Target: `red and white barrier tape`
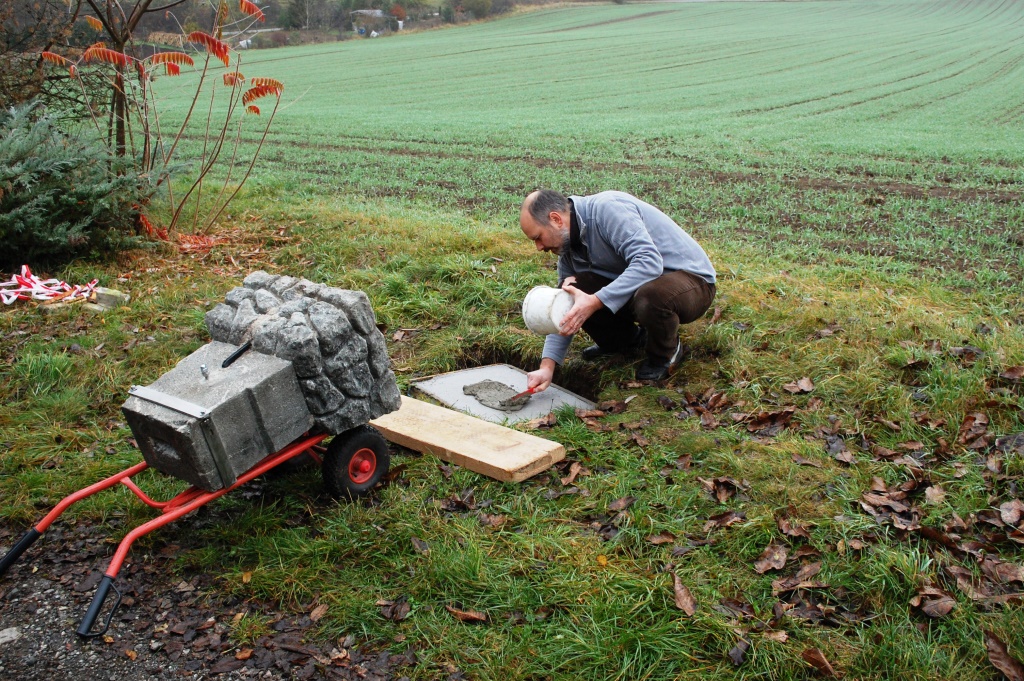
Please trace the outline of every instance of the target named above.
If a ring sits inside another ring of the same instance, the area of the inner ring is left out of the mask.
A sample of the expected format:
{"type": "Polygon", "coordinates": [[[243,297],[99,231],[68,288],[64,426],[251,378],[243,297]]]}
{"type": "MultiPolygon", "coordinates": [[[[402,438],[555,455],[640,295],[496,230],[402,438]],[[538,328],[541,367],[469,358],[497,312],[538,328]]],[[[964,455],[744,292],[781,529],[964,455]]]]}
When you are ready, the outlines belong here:
{"type": "Polygon", "coordinates": [[[0,299],[6,305],[12,304],[17,300],[38,300],[46,302],[51,302],[56,300],[69,301],[79,298],[88,298],[98,283],[98,278],[86,285],[70,285],[61,280],[55,279],[42,280],[32,274],[28,266],[23,264],[20,275],[14,275],[10,281],[0,283],[0,299]]]}

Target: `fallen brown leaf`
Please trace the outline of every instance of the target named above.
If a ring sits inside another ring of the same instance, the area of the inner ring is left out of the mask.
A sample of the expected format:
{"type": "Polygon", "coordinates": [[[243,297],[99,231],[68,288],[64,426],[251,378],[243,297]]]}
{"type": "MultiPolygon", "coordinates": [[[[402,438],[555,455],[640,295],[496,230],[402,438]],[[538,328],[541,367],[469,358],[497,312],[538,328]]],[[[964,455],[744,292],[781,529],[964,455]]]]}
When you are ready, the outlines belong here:
{"type": "Polygon", "coordinates": [[[726,528],[734,524],[745,520],[745,514],[742,512],[738,512],[730,510],[710,517],[703,527],[703,531],[707,533],[716,528],[726,528]]]}
{"type": "Polygon", "coordinates": [[[1005,643],[994,633],[986,630],[984,634],[986,647],[990,663],[1010,681],[1024,681],[1024,666],[1010,654],[1005,643]]]}
{"type": "Polygon", "coordinates": [[[729,651],[728,655],[733,664],[738,667],[742,665],[744,661],[744,656],[750,645],[749,641],[741,637],[737,642],[733,648],[729,651]]]}
{"type": "Polygon", "coordinates": [[[601,410],[609,414],[617,414],[626,411],[628,403],[622,400],[608,400],[600,402],[597,406],[597,409],[601,410]]]}
{"type": "Polygon", "coordinates": [[[993,437],[988,431],[989,420],[986,414],[979,412],[975,412],[967,415],[961,425],[957,442],[966,448],[975,450],[987,447],[992,442],[993,437]]]}
{"type": "Polygon", "coordinates": [[[932,485],[925,489],[925,495],[926,503],[933,505],[937,505],[944,502],[946,494],[945,490],[939,485],[932,485]]]}
{"type": "Polygon", "coordinates": [[[788,549],[784,546],[773,542],[764,550],[759,558],[754,564],[754,570],[759,574],[763,574],[770,570],[778,570],[785,566],[788,554],[788,549]]]}
{"type": "Polygon", "coordinates": [[[585,409],[577,408],[575,411],[575,415],[582,420],[587,419],[600,418],[606,416],[608,412],[598,409],[587,410],[585,409]]]}
{"type": "Polygon", "coordinates": [[[482,512],[478,516],[478,520],[482,526],[496,528],[500,528],[508,522],[508,517],[501,514],[489,514],[482,512]]]}
{"type": "Polygon", "coordinates": [[[779,630],[781,631],[769,631],[764,633],[764,638],[781,643],[784,643],[788,641],[788,633],[785,631],[779,630]]]}
{"type": "Polygon", "coordinates": [[[716,609],[732,617],[740,619],[751,619],[756,617],[756,613],[751,605],[746,601],[735,598],[727,597],[723,597],[720,601],[719,605],[716,609]]]}
{"type": "Polygon", "coordinates": [[[943,590],[927,585],[920,588],[917,594],[911,598],[910,603],[912,607],[918,608],[926,615],[933,618],[938,618],[943,617],[953,610],[956,605],[955,599],[943,590]]]}
{"type": "Polygon", "coordinates": [[[1003,522],[1011,526],[1015,527],[1019,526],[1024,515],[1024,503],[1019,499],[1014,499],[1005,503],[1000,506],[1000,516],[1003,522]]]}
{"type": "Polygon", "coordinates": [[[398,599],[393,601],[389,600],[378,600],[375,604],[381,608],[381,615],[386,619],[393,621],[401,621],[407,618],[411,610],[411,606],[407,601],[407,597],[403,596],[398,599]]]}
{"type": "Polygon", "coordinates": [[[234,656],[236,660],[248,660],[252,655],[255,649],[249,648],[242,648],[236,652],[234,656]]]}
{"type": "Polygon", "coordinates": [[[533,430],[542,429],[549,429],[557,424],[557,416],[552,412],[545,416],[539,417],[528,421],[524,424],[526,428],[533,430]]]}
{"type": "Polygon", "coordinates": [[[796,538],[811,539],[808,530],[805,526],[791,522],[788,516],[781,516],[777,518],[777,525],[780,531],[785,535],[796,538]]]}
{"type": "Polygon", "coordinates": [[[746,427],[749,432],[762,436],[771,436],[775,435],[786,427],[790,422],[796,411],[796,406],[790,405],[778,411],[772,412],[761,412],[751,415],[746,427]]]}
{"type": "Polygon", "coordinates": [[[428,555],[430,550],[429,544],[419,538],[413,537],[411,541],[415,548],[418,552],[424,555],[428,555]]]}
{"type": "Polygon", "coordinates": [[[628,496],[615,500],[608,505],[608,511],[621,511],[626,509],[636,501],[636,498],[632,496],[628,496]]]}
{"type": "Polygon", "coordinates": [[[801,653],[801,657],[809,664],[815,668],[818,672],[827,677],[834,678],[838,678],[837,674],[832,666],[818,648],[808,648],[801,653]]]}
{"type": "Polygon", "coordinates": [[[722,476],[714,479],[698,478],[704,487],[718,502],[723,504],[735,494],[739,490],[748,488],[747,484],[726,476],[722,476]]]}
{"type": "Polygon", "coordinates": [[[445,609],[457,619],[463,622],[478,623],[487,622],[488,618],[487,614],[482,612],[470,610],[462,610],[446,604],[445,609]]]}
{"type": "Polygon", "coordinates": [[[999,374],[999,377],[1010,381],[1017,382],[1024,378],[1024,364],[1007,368],[1006,370],[999,374]]]}
{"type": "Polygon", "coordinates": [[[647,541],[654,545],[658,545],[675,542],[676,538],[675,535],[667,531],[662,531],[662,532],[648,536],[647,541]]]}
{"type": "Polygon", "coordinates": [[[948,352],[952,355],[961,359],[964,364],[971,364],[986,353],[978,347],[968,345],[967,346],[955,347],[950,348],[948,352]]]}
{"type": "Polygon", "coordinates": [[[803,457],[798,454],[794,453],[792,456],[792,460],[798,465],[813,466],[811,467],[821,468],[822,464],[812,460],[807,459],[803,457]]]}
{"type": "Polygon", "coordinates": [[[1024,583],[1024,567],[1016,564],[1003,561],[986,555],[982,560],[981,565],[981,570],[989,579],[998,584],[1007,584],[1011,582],[1020,582],[1024,583]]]}
{"type": "Polygon", "coordinates": [[[676,607],[683,611],[687,616],[692,617],[695,613],[697,609],[697,604],[691,592],[681,581],[677,574],[673,573],[673,577],[674,599],[676,607]]]}
{"type": "Polygon", "coordinates": [[[803,377],[796,381],[783,385],[783,389],[790,393],[797,394],[808,393],[814,390],[815,386],[812,380],[808,377],[803,377]]]}
{"type": "Polygon", "coordinates": [[[900,432],[902,428],[899,422],[894,421],[886,419],[882,417],[877,417],[873,420],[885,426],[891,430],[895,432],[900,432]]]}
{"type": "Polygon", "coordinates": [[[566,486],[572,484],[582,469],[582,463],[575,461],[571,463],[568,474],[566,477],[560,479],[561,485],[566,486]]]}
{"type": "Polygon", "coordinates": [[[311,611],[309,615],[309,619],[314,623],[318,621],[326,614],[328,610],[328,606],[325,604],[320,604],[311,611]]]}
{"type": "Polygon", "coordinates": [[[626,440],[632,442],[641,448],[648,447],[650,444],[649,440],[639,433],[637,432],[632,432],[626,440]]]}
{"type": "Polygon", "coordinates": [[[969,570],[960,566],[954,565],[950,565],[945,568],[946,573],[953,577],[959,590],[973,600],[982,600],[992,595],[990,590],[975,580],[973,573],[969,570]]]}
{"type": "MultiPolygon", "coordinates": [[[[791,554],[789,558],[790,561],[799,560],[803,558],[814,557],[821,557],[821,552],[812,546],[808,545],[803,545],[791,554]]],[[[851,540],[851,546],[861,543],[856,540],[851,540]]]]}
{"type": "Polygon", "coordinates": [[[828,585],[811,578],[820,572],[822,565],[820,562],[806,564],[793,576],[778,579],[772,581],[772,587],[773,595],[777,595],[784,592],[793,591],[797,589],[814,588],[823,588],[828,585]]]}

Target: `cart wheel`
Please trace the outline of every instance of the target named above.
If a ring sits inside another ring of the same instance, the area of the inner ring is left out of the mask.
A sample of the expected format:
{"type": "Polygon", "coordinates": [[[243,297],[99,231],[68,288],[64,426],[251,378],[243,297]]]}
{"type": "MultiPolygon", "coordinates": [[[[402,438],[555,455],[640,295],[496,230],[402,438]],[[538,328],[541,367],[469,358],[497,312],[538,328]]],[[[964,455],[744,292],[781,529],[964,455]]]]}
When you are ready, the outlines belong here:
{"type": "Polygon", "coordinates": [[[362,425],[347,431],[333,438],[328,446],[322,465],[322,473],[325,486],[332,497],[353,499],[364,495],[378,483],[388,471],[390,458],[387,443],[379,431],[368,425],[362,425]]]}

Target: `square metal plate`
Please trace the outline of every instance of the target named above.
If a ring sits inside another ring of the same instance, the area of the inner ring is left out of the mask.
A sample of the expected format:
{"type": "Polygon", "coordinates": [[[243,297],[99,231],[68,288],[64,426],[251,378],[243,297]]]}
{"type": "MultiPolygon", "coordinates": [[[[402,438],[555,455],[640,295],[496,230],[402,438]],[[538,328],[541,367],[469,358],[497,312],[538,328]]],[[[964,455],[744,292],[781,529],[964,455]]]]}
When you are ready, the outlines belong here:
{"type": "Polygon", "coordinates": [[[473,396],[462,393],[464,386],[488,380],[504,383],[519,392],[526,389],[527,372],[508,364],[495,364],[441,374],[411,382],[412,388],[449,407],[495,423],[514,423],[541,417],[564,405],[585,409],[594,409],[594,403],[559,386],[553,384],[541,393],[533,395],[520,411],[507,412],[484,406],[473,396]]]}

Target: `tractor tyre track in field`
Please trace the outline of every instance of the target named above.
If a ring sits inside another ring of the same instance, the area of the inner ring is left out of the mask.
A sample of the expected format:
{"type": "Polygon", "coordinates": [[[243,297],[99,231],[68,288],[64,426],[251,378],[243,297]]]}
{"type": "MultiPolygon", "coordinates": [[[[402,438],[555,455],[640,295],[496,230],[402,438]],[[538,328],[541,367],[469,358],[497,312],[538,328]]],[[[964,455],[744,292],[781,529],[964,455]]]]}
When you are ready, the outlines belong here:
{"type": "MultiPolygon", "coordinates": [[[[955,78],[980,66],[989,60],[1011,49],[1007,48],[996,54],[983,58],[979,61],[965,66],[959,70],[930,80],[856,101],[843,104],[838,106],[820,110],[808,115],[813,116],[836,112],[908,93],[926,87],[955,78]]],[[[938,69],[918,73],[898,79],[881,85],[891,85],[927,75],[961,62],[962,60],[947,63],[938,69]]],[[[925,106],[935,100],[928,100],[925,106]]],[[[975,52],[973,56],[979,53],[975,52]]],[[[890,115],[895,112],[889,112],[890,115]]]]}
{"type": "Polygon", "coordinates": [[[585,24],[564,28],[538,32],[542,34],[560,33],[590,28],[612,24],[634,21],[675,12],[677,10],[660,10],[645,13],[598,22],[590,24],[585,24]]]}
{"type": "MultiPolygon", "coordinates": [[[[454,161],[474,166],[482,164],[499,167],[509,164],[525,164],[537,169],[580,170],[609,176],[626,175],[636,177],[636,190],[655,201],[678,207],[680,177],[687,177],[696,185],[736,185],[736,205],[755,214],[764,213],[763,199],[751,198],[751,188],[778,183],[798,195],[816,192],[834,195],[854,195],[857,203],[883,204],[888,196],[922,202],[937,200],[954,202],[1002,204],[1021,203],[1023,192],[985,187],[952,187],[940,184],[918,185],[896,181],[747,172],[624,162],[589,163],[584,161],[502,155],[485,157],[428,150],[393,149],[382,152],[353,145],[287,145],[366,155],[366,160],[345,160],[342,166],[330,157],[298,163],[280,154],[270,160],[309,177],[312,181],[363,166],[373,166],[379,171],[381,164],[372,158],[381,155],[424,159],[424,163],[454,161]]],[[[835,252],[887,257],[922,268],[959,271],[970,281],[979,262],[951,249],[919,249],[904,242],[905,235],[893,222],[876,224],[870,219],[819,232],[812,224],[803,228],[812,230],[811,240],[835,252]],[[847,233],[850,239],[829,239],[847,233]],[[866,234],[874,235],[873,239],[864,240],[866,234]]],[[[389,176],[396,182],[355,187],[364,196],[445,203],[469,213],[495,211],[495,197],[466,195],[471,178],[461,182],[433,177],[431,172],[397,171],[389,176]]],[[[1014,239],[1012,226],[1001,218],[982,231],[966,223],[955,231],[959,245],[968,246],[991,267],[1006,273],[1024,275],[1020,270],[1021,243],[1014,239]]],[[[799,248],[807,246],[809,234],[780,235],[771,230],[751,230],[732,224],[724,232],[771,249],[784,243],[799,248]]],[[[936,224],[954,225],[959,219],[938,207],[933,208],[941,213],[936,224]]],[[[499,190],[516,198],[528,188],[505,185],[499,190]]],[[[787,216],[778,222],[798,227],[787,216]]],[[[330,181],[319,179],[326,187],[330,181]]]]}
{"type": "MultiPolygon", "coordinates": [[[[912,199],[947,199],[957,201],[987,201],[995,203],[1020,202],[1024,196],[1024,192],[985,188],[958,188],[941,185],[923,186],[891,181],[850,181],[785,174],[779,177],[756,173],[728,172],[709,169],[681,169],[671,166],[621,162],[617,163],[507,155],[485,156],[410,149],[397,149],[379,150],[356,145],[309,143],[268,139],[264,144],[265,148],[282,147],[294,147],[338,153],[362,153],[369,156],[382,154],[415,158],[458,159],[473,163],[501,164],[522,163],[539,168],[568,168],[610,173],[627,171],[669,179],[684,175],[694,180],[724,182],[739,184],[763,184],[767,182],[778,182],[799,189],[839,192],[861,192],[875,194],[897,195],[912,199]]],[[[286,161],[283,157],[275,160],[300,169],[306,165],[286,161]]]]}

